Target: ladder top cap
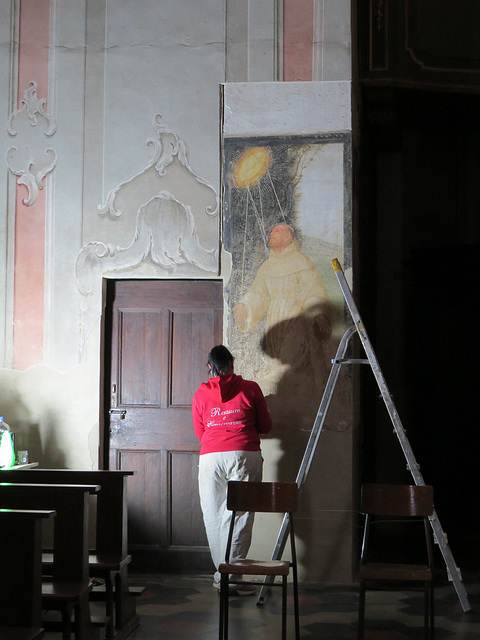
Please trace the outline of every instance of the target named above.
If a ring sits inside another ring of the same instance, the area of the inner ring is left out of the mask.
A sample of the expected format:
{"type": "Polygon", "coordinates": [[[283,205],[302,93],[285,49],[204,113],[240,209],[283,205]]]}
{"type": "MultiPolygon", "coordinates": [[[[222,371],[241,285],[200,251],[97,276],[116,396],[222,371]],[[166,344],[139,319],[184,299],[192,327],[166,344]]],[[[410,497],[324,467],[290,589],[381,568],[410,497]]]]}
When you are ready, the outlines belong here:
{"type": "Polygon", "coordinates": [[[340,263],[338,259],[336,258],[334,258],[331,262],[333,267],[336,272],[341,271],[342,271],[342,268],[340,263]]]}

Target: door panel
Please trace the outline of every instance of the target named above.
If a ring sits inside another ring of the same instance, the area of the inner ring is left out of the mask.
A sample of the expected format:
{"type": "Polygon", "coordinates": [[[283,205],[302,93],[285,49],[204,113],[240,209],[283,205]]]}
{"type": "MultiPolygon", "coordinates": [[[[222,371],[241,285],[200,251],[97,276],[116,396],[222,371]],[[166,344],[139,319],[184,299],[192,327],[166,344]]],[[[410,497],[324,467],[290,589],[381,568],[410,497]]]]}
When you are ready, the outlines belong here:
{"type": "Polygon", "coordinates": [[[135,475],[128,478],[128,510],[129,518],[128,527],[129,541],[135,541],[136,545],[166,545],[166,538],[162,540],[162,534],[165,538],[165,528],[162,524],[166,520],[165,515],[162,511],[165,501],[162,497],[162,492],[166,493],[162,484],[161,451],[121,451],[118,455],[118,464],[117,468],[135,470],[135,475]]]}
{"type": "Polygon", "coordinates": [[[167,348],[168,324],[168,313],[158,313],[119,311],[119,323],[121,332],[119,346],[122,360],[120,364],[120,405],[140,405],[161,406],[160,392],[164,385],[161,380],[162,370],[162,363],[165,359],[165,352],[167,348]],[[128,363],[126,367],[121,366],[123,362],[128,363]]]}
{"type": "Polygon", "coordinates": [[[134,559],[141,558],[150,567],[159,565],[164,571],[171,567],[177,569],[194,551],[197,570],[211,570],[211,564],[198,496],[198,459],[199,443],[194,434],[191,418],[191,400],[200,382],[207,380],[206,357],[212,346],[222,342],[223,289],[220,281],[133,281],[121,280],[113,283],[112,312],[109,460],[110,468],[134,470],[136,474],[128,481],[129,545],[134,559]]]}
{"type": "Polygon", "coordinates": [[[171,517],[172,528],[171,533],[171,540],[173,545],[188,547],[206,545],[206,539],[201,511],[197,508],[198,502],[198,496],[190,489],[197,486],[198,464],[198,454],[174,452],[170,454],[171,486],[171,506],[172,510],[171,517]],[[174,480],[181,477],[184,481],[180,483],[174,480]]]}

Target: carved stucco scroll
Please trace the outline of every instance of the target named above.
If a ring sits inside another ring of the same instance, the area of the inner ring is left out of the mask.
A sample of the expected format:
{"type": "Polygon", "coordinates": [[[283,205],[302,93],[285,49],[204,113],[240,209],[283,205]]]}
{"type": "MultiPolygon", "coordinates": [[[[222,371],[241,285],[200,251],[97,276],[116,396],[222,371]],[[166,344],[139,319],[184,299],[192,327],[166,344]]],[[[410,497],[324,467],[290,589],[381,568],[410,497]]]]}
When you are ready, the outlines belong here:
{"type": "Polygon", "coordinates": [[[113,277],[140,274],[142,266],[151,269],[160,277],[218,272],[218,244],[209,247],[199,239],[198,227],[203,225],[202,219],[218,216],[219,200],[217,191],[209,182],[196,174],[189,165],[185,143],[169,128],[162,121],[161,115],[157,114],[152,121],[156,136],[147,140],[147,146],[153,148],[153,157],[144,169],[110,191],[104,204],[98,207],[98,215],[112,220],[110,241],[95,241],[87,243],[81,250],[76,262],[77,286],[83,295],[91,294],[101,274],[113,277]],[[130,220],[135,219],[134,232],[127,243],[120,240],[118,223],[123,218],[130,220]]]}
{"type": "Polygon", "coordinates": [[[33,206],[37,199],[39,190],[43,188],[44,177],[56,167],[56,152],[50,147],[45,147],[45,136],[50,137],[56,132],[56,123],[54,118],[44,110],[45,100],[37,96],[37,85],[36,81],[31,81],[24,93],[24,97],[21,103],[21,108],[10,115],[7,130],[10,136],[15,137],[19,141],[16,145],[9,148],[6,155],[7,164],[11,172],[18,177],[17,184],[27,187],[28,195],[22,202],[27,206],[33,206]]]}

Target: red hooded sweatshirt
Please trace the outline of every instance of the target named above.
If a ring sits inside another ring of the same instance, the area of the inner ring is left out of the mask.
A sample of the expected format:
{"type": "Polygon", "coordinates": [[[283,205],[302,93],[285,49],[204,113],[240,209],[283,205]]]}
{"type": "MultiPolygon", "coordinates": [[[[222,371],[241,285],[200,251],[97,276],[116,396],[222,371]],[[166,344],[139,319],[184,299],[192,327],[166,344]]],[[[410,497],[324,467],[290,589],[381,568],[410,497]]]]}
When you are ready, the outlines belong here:
{"type": "Polygon", "coordinates": [[[201,443],[200,455],[209,453],[239,450],[248,451],[255,451],[260,450],[260,439],[259,434],[267,434],[272,428],[271,418],[262,392],[257,382],[244,380],[241,376],[231,374],[213,377],[206,383],[202,383],[192,399],[192,414],[194,430],[201,443]]]}

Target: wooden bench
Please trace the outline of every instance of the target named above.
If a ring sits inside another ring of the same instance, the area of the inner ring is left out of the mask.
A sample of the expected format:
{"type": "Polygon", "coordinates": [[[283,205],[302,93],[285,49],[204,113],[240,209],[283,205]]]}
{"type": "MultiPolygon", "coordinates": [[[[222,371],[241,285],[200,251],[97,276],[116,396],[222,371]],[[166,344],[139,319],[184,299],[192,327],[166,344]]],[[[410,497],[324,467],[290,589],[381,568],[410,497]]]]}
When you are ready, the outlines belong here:
{"type": "Polygon", "coordinates": [[[52,509],[56,511],[54,523],[54,539],[52,577],[51,582],[42,581],[42,609],[60,611],[62,616],[63,640],[70,640],[72,629],[72,612],[75,612],[75,640],[99,640],[99,629],[91,622],[89,596],[92,585],[88,572],[88,495],[100,492],[100,485],[81,485],[47,484],[0,482],[0,507],[14,509],[52,509]]]}
{"type": "Polygon", "coordinates": [[[0,561],[0,640],[32,640],[43,637],[41,602],[42,590],[42,520],[55,517],[55,510],[30,510],[0,509],[0,522],[2,546],[2,557],[0,561]],[[15,553],[16,550],[21,550],[21,553],[15,553]]]}
{"type": "MultiPolygon", "coordinates": [[[[109,620],[106,632],[106,639],[120,640],[128,635],[139,623],[139,617],[136,611],[136,598],[143,589],[128,588],[128,565],[131,560],[128,550],[127,528],[128,522],[127,499],[127,478],[135,473],[133,471],[111,470],[79,470],[61,469],[55,470],[34,468],[27,470],[4,470],[0,478],[6,477],[13,482],[31,482],[33,477],[37,483],[97,484],[102,487],[96,498],[95,531],[95,548],[89,551],[89,576],[104,580],[105,588],[94,587],[90,598],[105,601],[106,615],[109,620]]],[[[44,554],[44,567],[50,560],[49,556],[44,554]]]]}

